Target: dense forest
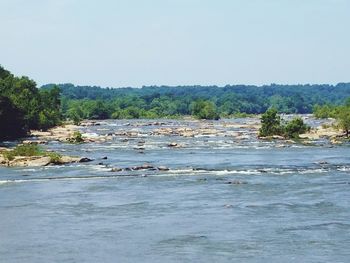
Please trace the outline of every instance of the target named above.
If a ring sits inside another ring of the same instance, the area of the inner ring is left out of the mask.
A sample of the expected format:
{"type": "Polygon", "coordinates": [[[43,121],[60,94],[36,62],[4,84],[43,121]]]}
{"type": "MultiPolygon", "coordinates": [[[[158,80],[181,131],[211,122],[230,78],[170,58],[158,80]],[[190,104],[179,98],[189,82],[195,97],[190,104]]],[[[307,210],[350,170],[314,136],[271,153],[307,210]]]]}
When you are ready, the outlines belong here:
{"type": "Polygon", "coordinates": [[[36,87],[36,83],[32,80],[26,77],[17,77],[12,74],[0,66],[0,140],[13,139],[26,135],[30,129],[47,129],[60,123],[61,119],[60,106],[60,93],[59,88],[54,86],[48,90],[44,89],[40,90],[36,87]]]}
{"type": "MultiPolygon", "coordinates": [[[[120,88],[116,89],[85,86],[75,86],[71,84],[62,84],[58,85],[62,93],[62,112],[65,117],[78,120],[86,118],[95,119],[114,118],[118,119],[133,118],[145,118],[174,117],[184,115],[192,115],[199,118],[216,119],[220,117],[227,117],[239,114],[258,114],[263,113],[269,108],[275,108],[280,113],[312,113],[314,106],[330,104],[337,105],[344,103],[346,98],[350,97],[350,83],[340,83],[336,85],[288,85],[250,86],[240,85],[220,87],[214,86],[180,86],[176,87],[160,86],[154,86],[138,88],[120,88]]],[[[55,85],[49,84],[42,87],[45,91],[55,85]]]]}

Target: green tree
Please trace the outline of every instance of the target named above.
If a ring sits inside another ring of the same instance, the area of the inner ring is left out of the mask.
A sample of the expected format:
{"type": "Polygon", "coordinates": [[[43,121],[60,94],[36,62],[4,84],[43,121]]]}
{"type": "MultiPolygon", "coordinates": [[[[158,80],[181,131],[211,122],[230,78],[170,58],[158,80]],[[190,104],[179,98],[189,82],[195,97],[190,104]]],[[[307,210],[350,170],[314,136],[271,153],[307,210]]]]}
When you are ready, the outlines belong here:
{"type": "Polygon", "coordinates": [[[0,141],[5,140],[14,139],[26,135],[25,123],[23,117],[23,113],[13,104],[9,98],[4,96],[0,95],[0,126],[1,124],[0,133],[0,141]]]}
{"type": "Polygon", "coordinates": [[[327,105],[320,106],[322,105],[315,105],[313,108],[313,115],[317,118],[322,118],[320,119],[327,118],[333,117],[332,118],[336,117],[337,106],[336,108],[336,106],[325,104],[327,105]]]}
{"type": "Polygon", "coordinates": [[[349,137],[350,125],[350,107],[344,106],[343,106],[339,108],[339,112],[336,117],[339,125],[341,129],[345,132],[347,137],[349,137]]]}
{"type": "Polygon", "coordinates": [[[214,103],[210,101],[198,100],[199,101],[195,101],[192,106],[192,115],[199,119],[215,119],[215,120],[219,119],[219,116],[217,112],[216,107],[214,103]]]}
{"type": "Polygon", "coordinates": [[[269,108],[261,117],[261,127],[259,131],[259,136],[263,137],[275,135],[280,135],[283,133],[283,129],[281,125],[281,118],[278,114],[276,109],[274,108],[269,108]]]}
{"type": "Polygon", "coordinates": [[[37,89],[35,82],[27,77],[16,77],[0,66],[0,83],[1,105],[0,109],[1,113],[0,119],[1,119],[1,139],[8,138],[16,138],[24,135],[31,129],[46,129],[59,124],[61,119],[60,108],[60,95],[59,88],[55,87],[42,91],[37,89]]]}
{"type": "Polygon", "coordinates": [[[75,103],[76,104],[71,105],[66,115],[67,115],[68,118],[72,120],[75,125],[80,125],[80,123],[83,119],[84,118],[84,114],[79,104],[75,103]]]}
{"type": "Polygon", "coordinates": [[[300,134],[304,133],[310,129],[310,127],[306,125],[300,117],[297,117],[288,122],[284,128],[285,137],[290,138],[299,138],[299,134],[300,134]]]}

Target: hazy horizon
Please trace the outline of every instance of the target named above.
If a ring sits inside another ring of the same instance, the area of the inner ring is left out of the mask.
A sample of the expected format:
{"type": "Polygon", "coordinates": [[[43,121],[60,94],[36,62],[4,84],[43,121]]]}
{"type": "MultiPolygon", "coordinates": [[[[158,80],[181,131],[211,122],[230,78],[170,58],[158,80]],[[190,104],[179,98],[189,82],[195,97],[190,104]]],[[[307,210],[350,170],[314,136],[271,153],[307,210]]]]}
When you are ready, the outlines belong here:
{"type": "Polygon", "coordinates": [[[20,0],[0,0],[0,7],[3,11],[0,21],[3,26],[3,38],[0,44],[0,64],[16,75],[25,75],[35,80],[39,86],[49,83],[72,83],[76,85],[91,85],[116,88],[125,87],[195,85],[211,86],[240,85],[301,84],[335,84],[350,81],[348,70],[350,66],[350,37],[348,33],[350,1],[342,0],[251,0],[217,1],[201,0],[153,0],[147,1],[135,0],[123,1],[41,0],[28,1],[20,0]]]}
{"type": "Polygon", "coordinates": [[[242,84],[238,84],[216,85],[215,84],[209,85],[199,85],[195,84],[183,85],[153,85],[131,86],[110,86],[92,85],[86,84],[64,83],[48,83],[41,85],[39,85],[39,89],[40,88],[47,85],[62,85],[71,84],[77,87],[96,87],[104,89],[124,89],[131,88],[140,89],[144,87],[167,87],[171,88],[182,87],[208,87],[212,88],[213,87],[220,88],[224,88],[227,86],[254,86],[259,88],[263,87],[276,85],[279,86],[320,86],[325,85],[334,86],[334,87],[340,84],[350,84],[350,80],[349,82],[341,82],[333,84],[327,83],[294,83],[290,84],[276,83],[264,84],[260,85],[248,84],[240,83],[242,84]]]}

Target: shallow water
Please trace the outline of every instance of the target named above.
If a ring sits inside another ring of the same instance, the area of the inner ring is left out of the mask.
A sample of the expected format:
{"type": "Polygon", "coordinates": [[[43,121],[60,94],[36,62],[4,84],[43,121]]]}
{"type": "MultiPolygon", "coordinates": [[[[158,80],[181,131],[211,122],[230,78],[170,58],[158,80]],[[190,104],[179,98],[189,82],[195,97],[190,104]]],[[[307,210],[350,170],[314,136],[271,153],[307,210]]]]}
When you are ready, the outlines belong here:
{"type": "MultiPolygon", "coordinates": [[[[139,126],[136,121],[109,121],[100,126],[82,128],[83,132],[103,134],[120,130],[137,129],[142,132],[143,150],[138,145],[141,137],[129,138],[119,135],[104,143],[93,143],[78,145],[51,143],[45,147],[67,154],[91,157],[95,161],[85,164],[36,168],[0,168],[0,262],[239,262],[348,262],[350,257],[350,150],[348,145],[334,147],[322,142],[313,146],[295,145],[286,145],[282,142],[258,142],[254,136],[237,141],[224,135],[185,138],[178,136],[150,136],[153,126],[139,126]],[[157,166],[168,166],[170,171],[156,171],[151,170],[111,172],[112,167],[124,168],[147,163],[157,166]],[[166,146],[171,140],[180,143],[184,147],[174,149],[166,146]]],[[[184,125],[195,128],[198,122],[165,121],[165,126],[184,125]]],[[[214,125],[221,129],[217,122],[208,122],[210,126],[214,125]]]]}

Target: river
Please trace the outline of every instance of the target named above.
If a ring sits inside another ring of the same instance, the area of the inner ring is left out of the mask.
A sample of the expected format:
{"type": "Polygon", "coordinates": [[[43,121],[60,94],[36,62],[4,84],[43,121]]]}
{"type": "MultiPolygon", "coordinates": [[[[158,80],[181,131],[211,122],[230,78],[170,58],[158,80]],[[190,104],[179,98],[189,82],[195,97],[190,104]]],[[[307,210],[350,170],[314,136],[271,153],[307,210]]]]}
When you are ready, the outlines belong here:
{"type": "MultiPolygon", "coordinates": [[[[53,142],[43,147],[69,155],[85,156],[95,160],[89,163],[35,168],[0,168],[0,262],[170,262],[350,262],[350,152],[348,144],[335,146],[322,141],[309,145],[257,140],[249,128],[238,141],[223,133],[190,137],[177,136],[151,135],[155,127],[154,121],[105,121],[100,126],[82,127],[82,132],[97,136],[112,132],[112,140],[75,145],[53,142]],[[154,169],[134,170],[128,168],[145,164],[153,165],[154,169]],[[115,131],[138,131],[137,136],[125,136],[115,131]],[[125,170],[118,172],[110,172],[115,166],[125,170]],[[175,142],[182,147],[169,147],[169,142],[175,142]],[[170,169],[160,170],[156,167],[166,167],[170,169]]],[[[174,120],[161,120],[164,127],[187,126],[196,129],[197,122],[174,120]]],[[[233,125],[222,126],[220,122],[209,122],[211,127],[232,132],[240,131],[233,125]]]]}

